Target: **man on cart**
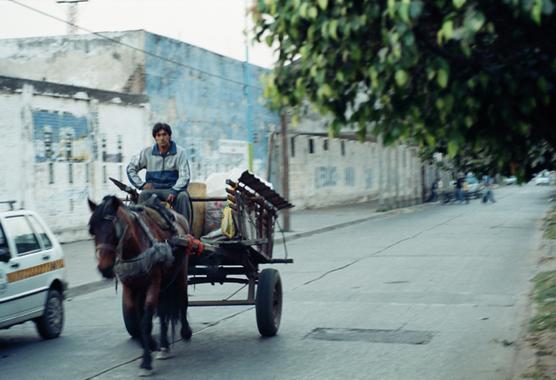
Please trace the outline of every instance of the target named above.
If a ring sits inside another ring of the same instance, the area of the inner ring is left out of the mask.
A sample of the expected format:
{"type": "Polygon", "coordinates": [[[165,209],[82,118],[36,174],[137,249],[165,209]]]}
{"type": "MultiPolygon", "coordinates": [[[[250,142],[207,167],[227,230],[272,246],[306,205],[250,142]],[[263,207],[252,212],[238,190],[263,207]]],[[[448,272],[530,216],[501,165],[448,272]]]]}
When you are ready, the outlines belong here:
{"type": "Polygon", "coordinates": [[[187,190],[190,180],[190,167],[184,149],[171,140],[172,132],[171,128],[168,124],[159,122],[154,125],[152,132],[155,144],[142,150],[139,154],[133,157],[127,167],[127,174],[131,184],[141,191],[139,198],[139,203],[144,203],[154,194],[161,200],[170,203],[177,212],[185,216],[186,220],[191,221],[191,211],[190,202],[187,190]],[[145,182],[142,180],[138,173],[146,168],[145,182]]]}

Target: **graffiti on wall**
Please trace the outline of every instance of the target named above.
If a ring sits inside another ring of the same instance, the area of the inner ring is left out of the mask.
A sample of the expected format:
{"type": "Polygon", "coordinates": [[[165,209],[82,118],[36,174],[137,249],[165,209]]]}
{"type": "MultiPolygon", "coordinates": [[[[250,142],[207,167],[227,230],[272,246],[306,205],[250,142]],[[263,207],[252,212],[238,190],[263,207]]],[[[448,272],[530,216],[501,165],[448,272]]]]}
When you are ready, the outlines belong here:
{"type": "Polygon", "coordinates": [[[33,138],[35,146],[35,161],[40,162],[53,161],[82,162],[90,159],[90,142],[89,138],[90,130],[86,116],[78,117],[68,112],[63,112],[44,110],[35,110],[32,112],[33,122],[33,138]]]}
{"type": "Polygon", "coordinates": [[[336,186],[337,182],[337,171],[336,167],[325,166],[315,168],[315,187],[318,188],[336,186]]]}
{"type": "Polygon", "coordinates": [[[346,169],[345,167],[344,179],[345,181],[344,182],[346,186],[355,186],[355,171],[354,167],[347,167],[346,169]]]}

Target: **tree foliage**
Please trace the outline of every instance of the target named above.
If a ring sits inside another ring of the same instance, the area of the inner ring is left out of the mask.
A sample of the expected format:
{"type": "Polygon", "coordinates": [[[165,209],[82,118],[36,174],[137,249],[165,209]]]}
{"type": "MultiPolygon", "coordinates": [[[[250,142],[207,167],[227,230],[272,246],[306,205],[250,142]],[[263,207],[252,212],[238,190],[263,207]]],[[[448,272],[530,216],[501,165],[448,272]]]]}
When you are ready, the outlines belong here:
{"type": "Polygon", "coordinates": [[[514,161],[522,166],[531,161],[530,154],[535,146],[546,143],[556,148],[556,12],[552,0],[262,0],[258,0],[253,11],[257,39],[277,47],[279,55],[276,66],[268,80],[266,92],[275,107],[295,107],[308,100],[322,113],[333,117],[332,130],[337,133],[342,125],[356,125],[361,136],[368,131],[382,136],[385,142],[404,140],[430,148],[443,149],[453,156],[464,147],[494,155],[501,166],[514,161]]]}

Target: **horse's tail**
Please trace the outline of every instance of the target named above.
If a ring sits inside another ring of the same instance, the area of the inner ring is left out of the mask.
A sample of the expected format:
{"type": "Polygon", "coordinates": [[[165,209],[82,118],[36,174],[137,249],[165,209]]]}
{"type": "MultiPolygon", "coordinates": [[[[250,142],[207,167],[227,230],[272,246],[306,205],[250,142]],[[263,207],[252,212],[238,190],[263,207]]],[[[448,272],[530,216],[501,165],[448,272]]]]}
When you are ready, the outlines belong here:
{"type": "Polygon", "coordinates": [[[183,258],[181,259],[176,259],[177,263],[174,264],[166,281],[163,281],[159,297],[158,310],[158,315],[161,321],[168,323],[172,328],[172,336],[174,336],[176,323],[187,316],[181,314],[186,313],[186,307],[185,307],[187,287],[186,282],[186,266],[187,260],[183,258]]]}

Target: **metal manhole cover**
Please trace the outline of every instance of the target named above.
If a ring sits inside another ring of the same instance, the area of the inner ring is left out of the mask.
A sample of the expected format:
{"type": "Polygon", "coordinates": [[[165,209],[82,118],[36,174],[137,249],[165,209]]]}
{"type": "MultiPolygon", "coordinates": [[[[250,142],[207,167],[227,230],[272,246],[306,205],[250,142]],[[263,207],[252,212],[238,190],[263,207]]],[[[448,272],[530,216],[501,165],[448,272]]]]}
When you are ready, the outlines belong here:
{"type": "Polygon", "coordinates": [[[400,330],[359,329],[327,328],[314,328],[307,336],[308,338],[321,340],[336,341],[354,341],[376,343],[409,344],[420,345],[427,344],[432,340],[434,333],[430,331],[400,330]]]}

